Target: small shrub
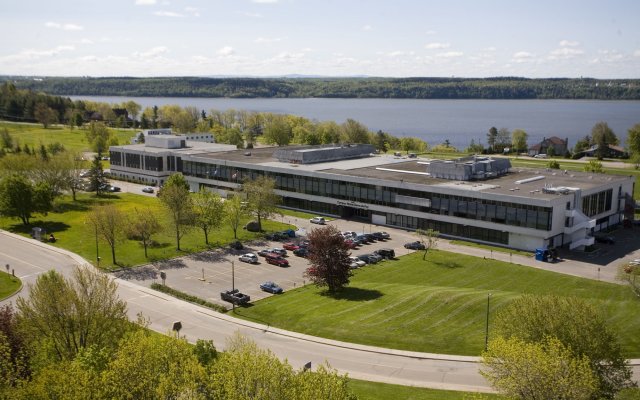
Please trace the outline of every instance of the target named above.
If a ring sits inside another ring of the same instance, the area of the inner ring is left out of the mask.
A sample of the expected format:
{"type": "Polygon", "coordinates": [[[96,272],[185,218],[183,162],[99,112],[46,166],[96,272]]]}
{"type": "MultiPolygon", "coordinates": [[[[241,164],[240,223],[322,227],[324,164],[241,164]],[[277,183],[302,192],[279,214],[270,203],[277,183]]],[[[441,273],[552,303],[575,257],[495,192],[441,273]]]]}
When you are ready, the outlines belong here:
{"type": "Polygon", "coordinates": [[[168,286],[157,283],[152,283],[151,288],[170,295],[183,300],[193,303],[198,304],[211,309],[225,314],[228,310],[224,307],[207,301],[196,296],[191,295],[172,288],[168,286]]]}

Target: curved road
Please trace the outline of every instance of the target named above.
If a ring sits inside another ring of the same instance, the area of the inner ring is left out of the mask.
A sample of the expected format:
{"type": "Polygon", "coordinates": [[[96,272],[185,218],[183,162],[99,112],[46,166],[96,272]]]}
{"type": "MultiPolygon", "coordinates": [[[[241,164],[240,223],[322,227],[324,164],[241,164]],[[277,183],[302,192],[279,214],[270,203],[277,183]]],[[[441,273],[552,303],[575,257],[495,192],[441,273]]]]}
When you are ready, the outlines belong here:
{"type": "MultiPolygon", "coordinates": [[[[269,349],[282,359],[287,359],[293,366],[298,368],[311,361],[314,366],[326,361],[339,371],[357,379],[441,389],[491,392],[491,388],[478,372],[478,358],[472,357],[443,355],[393,350],[341,342],[299,334],[237,319],[185,302],[124,280],[117,280],[119,284],[119,296],[127,302],[129,316],[133,321],[140,312],[150,319],[152,329],[162,333],[169,332],[174,321],[181,321],[183,328],[180,333],[192,342],[199,338],[213,340],[217,348],[224,349],[225,339],[237,331],[255,340],[259,346],[269,349]]],[[[54,268],[67,276],[74,266],[86,263],[83,259],[72,253],[26,238],[0,230],[0,264],[8,264],[23,281],[25,286],[19,295],[26,295],[29,283],[34,283],[38,275],[54,268]]],[[[640,377],[640,368],[638,360],[634,360],[634,378],[640,377]]],[[[12,297],[0,303],[12,302],[12,297]]]]}

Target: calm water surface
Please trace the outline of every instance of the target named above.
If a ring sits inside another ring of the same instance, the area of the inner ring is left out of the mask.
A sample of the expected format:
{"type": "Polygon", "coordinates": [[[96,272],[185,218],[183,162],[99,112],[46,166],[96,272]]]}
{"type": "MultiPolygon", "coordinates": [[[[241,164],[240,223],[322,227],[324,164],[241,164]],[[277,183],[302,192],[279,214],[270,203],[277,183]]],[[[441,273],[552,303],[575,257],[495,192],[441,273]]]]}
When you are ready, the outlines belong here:
{"type": "Polygon", "coordinates": [[[222,111],[230,109],[299,115],[313,120],[343,122],[350,117],[366,125],[372,131],[382,130],[396,136],[415,136],[421,138],[431,145],[437,145],[448,139],[452,145],[462,149],[467,147],[472,139],[486,145],[486,134],[491,126],[513,130],[517,128],[524,129],[529,135],[529,145],[539,142],[545,137],[556,136],[569,139],[569,146],[573,147],[577,140],[589,134],[594,124],[600,121],[606,121],[624,145],[628,129],[640,121],[640,101],[541,100],[427,100],[405,99],[331,99],[321,98],[299,99],[263,99],[140,97],[70,96],[74,100],[79,99],[115,103],[132,100],[145,107],[160,106],[170,104],[195,107],[208,113],[211,109],[222,111]]]}

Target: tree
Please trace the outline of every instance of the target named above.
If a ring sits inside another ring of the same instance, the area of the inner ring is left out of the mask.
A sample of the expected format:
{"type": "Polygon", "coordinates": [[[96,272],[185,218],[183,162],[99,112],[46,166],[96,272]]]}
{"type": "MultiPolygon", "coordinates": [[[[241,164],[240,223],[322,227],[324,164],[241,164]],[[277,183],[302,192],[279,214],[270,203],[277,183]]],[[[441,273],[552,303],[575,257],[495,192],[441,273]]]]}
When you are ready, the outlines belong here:
{"type": "Polygon", "coordinates": [[[30,365],[30,352],[26,345],[25,340],[18,328],[17,317],[11,304],[0,307],[0,398],[4,389],[14,386],[19,379],[25,379],[31,374],[30,365]]]}
{"type": "Polygon", "coordinates": [[[524,152],[527,150],[527,143],[528,135],[525,130],[519,129],[515,129],[511,134],[511,145],[517,153],[524,152]]]}
{"type": "Polygon", "coordinates": [[[632,289],[634,293],[638,296],[640,296],[640,266],[633,264],[628,263],[620,266],[617,277],[621,281],[627,283],[632,289]]]}
{"type": "Polygon", "coordinates": [[[494,319],[494,330],[496,335],[508,339],[515,337],[529,343],[542,343],[547,336],[556,338],[577,357],[587,357],[598,380],[597,389],[598,398],[613,398],[616,392],[631,385],[631,371],[621,349],[617,336],[608,325],[603,313],[592,304],[583,299],[550,295],[543,296],[525,295],[513,301],[499,312],[494,319]]]}
{"type": "Polygon", "coordinates": [[[584,355],[575,355],[571,349],[555,338],[546,336],[541,342],[530,343],[516,337],[507,339],[499,337],[491,341],[487,350],[483,355],[483,364],[485,368],[481,370],[481,374],[490,382],[493,387],[501,393],[511,398],[535,400],[539,399],[578,400],[582,399],[586,400],[591,399],[597,389],[597,379],[591,367],[591,363],[588,357],[584,355]]]}
{"type": "Polygon", "coordinates": [[[92,346],[113,350],[122,336],[130,329],[127,317],[126,303],[118,298],[117,285],[110,277],[87,267],[75,267],[70,279],[65,278],[55,270],[51,270],[39,276],[35,284],[30,286],[28,298],[20,297],[16,300],[19,328],[29,343],[42,343],[51,349],[54,359],[58,361],[74,359],[82,349],[92,346]]]}
{"type": "Polygon", "coordinates": [[[247,210],[257,218],[258,226],[258,230],[262,229],[261,225],[262,219],[266,219],[278,212],[278,206],[281,202],[281,197],[274,193],[275,187],[275,180],[266,176],[259,176],[253,180],[246,181],[243,185],[242,190],[246,195],[247,205],[247,210]]]}
{"type": "Polygon", "coordinates": [[[238,195],[234,195],[226,200],[224,203],[225,210],[224,214],[225,216],[225,220],[230,226],[234,234],[234,239],[237,239],[237,232],[240,226],[243,217],[245,213],[245,208],[242,199],[238,195]]]}
{"type": "Polygon", "coordinates": [[[586,150],[591,146],[592,142],[591,136],[587,135],[585,137],[577,141],[574,147],[573,153],[576,154],[586,150]]]}
{"type": "Polygon", "coordinates": [[[95,156],[93,160],[90,168],[87,174],[90,189],[96,192],[96,196],[100,196],[103,191],[105,191],[106,187],[108,186],[108,182],[102,166],[102,163],[99,156],[95,156]]]}
{"type": "Polygon", "coordinates": [[[127,101],[124,105],[125,110],[126,109],[128,114],[134,122],[134,124],[137,119],[138,114],[140,113],[141,107],[138,103],[135,102],[130,100],[131,101],[127,101]]]}
{"type": "Polygon", "coordinates": [[[494,152],[494,148],[497,140],[498,132],[497,128],[492,126],[487,134],[487,140],[488,148],[490,152],[494,152]]]}
{"type": "Polygon", "coordinates": [[[467,153],[480,154],[484,152],[484,146],[480,143],[476,144],[474,139],[471,139],[469,146],[466,150],[467,153]]]}
{"type": "Polygon", "coordinates": [[[589,162],[584,165],[583,169],[585,172],[602,173],[604,172],[603,166],[601,162],[596,160],[589,160],[589,162]]]}
{"type": "Polygon", "coordinates": [[[424,245],[424,249],[423,260],[426,260],[427,253],[432,249],[436,249],[439,239],[440,232],[432,229],[422,230],[424,229],[419,229],[415,232],[418,236],[420,242],[424,245]]]}
{"type": "Polygon", "coordinates": [[[369,132],[367,128],[362,124],[352,119],[348,119],[341,125],[342,137],[344,142],[351,143],[369,143],[369,132]]]}
{"type": "Polygon", "coordinates": [[[144,144],[146,140],[145,136],[143,132],[140,132],[137,137],[137,143],[140,144],[144,144]]]}
{"type": "Polygon", "coordinates": [[[209,246],[209,232],[220,227],[224,218],[224,203],[220,197],[220,196],[203,188],[193,196],[193,204],[195,215],[195,224],[203,231],[205,238],[205,243],[209,246]]]}
{"type": "Polygon", "coordinates": [[[547,168],[552,169],[560,169],[560,163],[556,160],[549,160],[547,164],[547,168]]]}
{"type": "Polygon", "coordinates": [[[273,144],[275,143],[279,146],[284,146],[290,144],[292,137],[292,130],[284,116],[278,115],[273,115],[265,121],[265,125],[263,137],[266,143],[273,144]]]}
{"type": "Polygon", "coordinates": [[[50,187],[45,183],[41,183],[34,185],[26,176],[13,173],[0,180],[0,214],[11,217],[21,218],[20,219],[24,225],[28,225],[32,214],[37,213],[45,214],[51,210],[53,198],[50,187]]]}
{"type": "Polygon", "coordinates": [[[204,367],[200,364],[189,343],[184,339],[173,336],[151,334],[145,330],[138,330],[121,341],[112,361],[108,365],[102,376],[103,392],[101,398],[122,399],[156,399],[205,398],[199,392],[203,386],[206,376],[204,367]]]}
{"type": "Polygon", "coordinates": [[[9,132],[7,128],[4,128],[0,134],[0,142],[3,149],[12,149],[13,147],[13,138],[11,134],[9,132]]]}
{"type": "Polygon", "coordinates": [[[316,129],[317,133],[321,139],[321,143],[325,144],[340,143],[340,126],[333,121],[327,121],[319,123],[316,129]]]}
{"type": "Polygon", "coordinates": [[[387,152],[389,146],[387,136],[388,138],[388,134],[380,130],[378,130],[374,136],[372,142],[374,145],[377,151],[381,153],[386,153],[386,150],[387,152]]]}
{"type": "Polygon", "coordinates": [[[145,258],[148,258],[147,250],[152,241],[152,236],[162,231],[162,226],[157,215],[155,213],[148,210],[142,210],[135,208],[127,226],[128,237],[133,239],[138,240],[142,243],[144,250],[145,258]]]}
{"type": "MultiPolygon", "coordinates": [[[[627,142],[627,146],[631,155],[631,158],[636,166],[637,169],[640,164],[640,123],[639,123],[628,129],[628,133],[626,141],[627,142]]],[[[9,148],[12,146],[4,146],[9,148]]]]}
{"type": "Polygon", "coordinates": [[[309,260],[311,265],[305,272],[305,276],[309,277],[318,287],[328,287],[329,292],[335,292],[341,289],[348,284],[351,273],[349,257],[350,254],[348,246],[340,232],[335,226],[329,225],[324,227],[312,230],[309,235],[310,247],[312,250],[309,255],[309,260]]]}
{"type": "Polygon", "coordinates": [[[506,128],[500,128],[497,133],[496,140],[494,146],[494,147],[497,152],[503,152],[505,148],[509,146],[511,143],[511,135],[510,131],[506,128]]]}
{"type": "Polygon", "coordinates": [[[402,150],[408,153],[412,151],[420,153],[426,151],[426,143],[419,138],[409,137],[404,137],[400,140],[402,150]]]}
{"type": "Polygon", "coordinates": [[[88,141],[92,148],[99,156],[107,151],[111,138],[111,133],[104,123],[100,122],[92,122],[89,127],[85,134],[88,141]]]}
{"type": "Polygon", "coordinates": [[[123,213],[112,204],[95,207],[87,216],[87,220],[94,230],[103,240],[107,242],[111,250],[113,264],[116,265],[116,245],[123,240],[125,229],[125,217],[123,213]]]}
{"type": "Polygon", "coordinates": [[[38,103],[35,107],[34,112],[34,116],[38,122],[42,123],[44,128],[47,129],[49,125],[58,122],[58,117],[56,111],[51,108],[44,103],[38,103]]]}
{"type": "Polygon", "coordinates": [[[180,250],[180,240],[190,229],[194,223],[193,203],[190,194],[189,185],[181,173],[177,173],[170,176],[160,190],[158,195],[160,200],[163,204],[168,212],[175,232],[177,250],[180,250]]]}
{"type": "Polygon", "coordinates": [[[618,139],[613,131],[605,121],[601,121],[596,123],[592,129],[591,134],[592,140],[594,144],[598,146],[596,150],[596,156],[598,160],[602,160],[606,156],[608,149],[609,145],[618,145],[618,139]]]}

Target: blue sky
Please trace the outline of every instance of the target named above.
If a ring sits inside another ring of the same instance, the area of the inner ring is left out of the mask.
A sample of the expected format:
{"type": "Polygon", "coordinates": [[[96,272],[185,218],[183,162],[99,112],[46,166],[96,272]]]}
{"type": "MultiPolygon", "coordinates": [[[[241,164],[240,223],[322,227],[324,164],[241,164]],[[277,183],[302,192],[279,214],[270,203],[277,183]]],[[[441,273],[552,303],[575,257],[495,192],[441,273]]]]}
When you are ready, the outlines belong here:
{"type": "Polygon", "coordinates": [[[436,1],[426,0],[361,1],[351,0],[80,0],[0,0],[0,74],[78,76],[276,76],[292,74],[334,76],[382,76],[393,77],[424,76],[489,77],[496,76],[557,77],[640,78],[640,0],[583,1],[463,0],[436,1]]]}

